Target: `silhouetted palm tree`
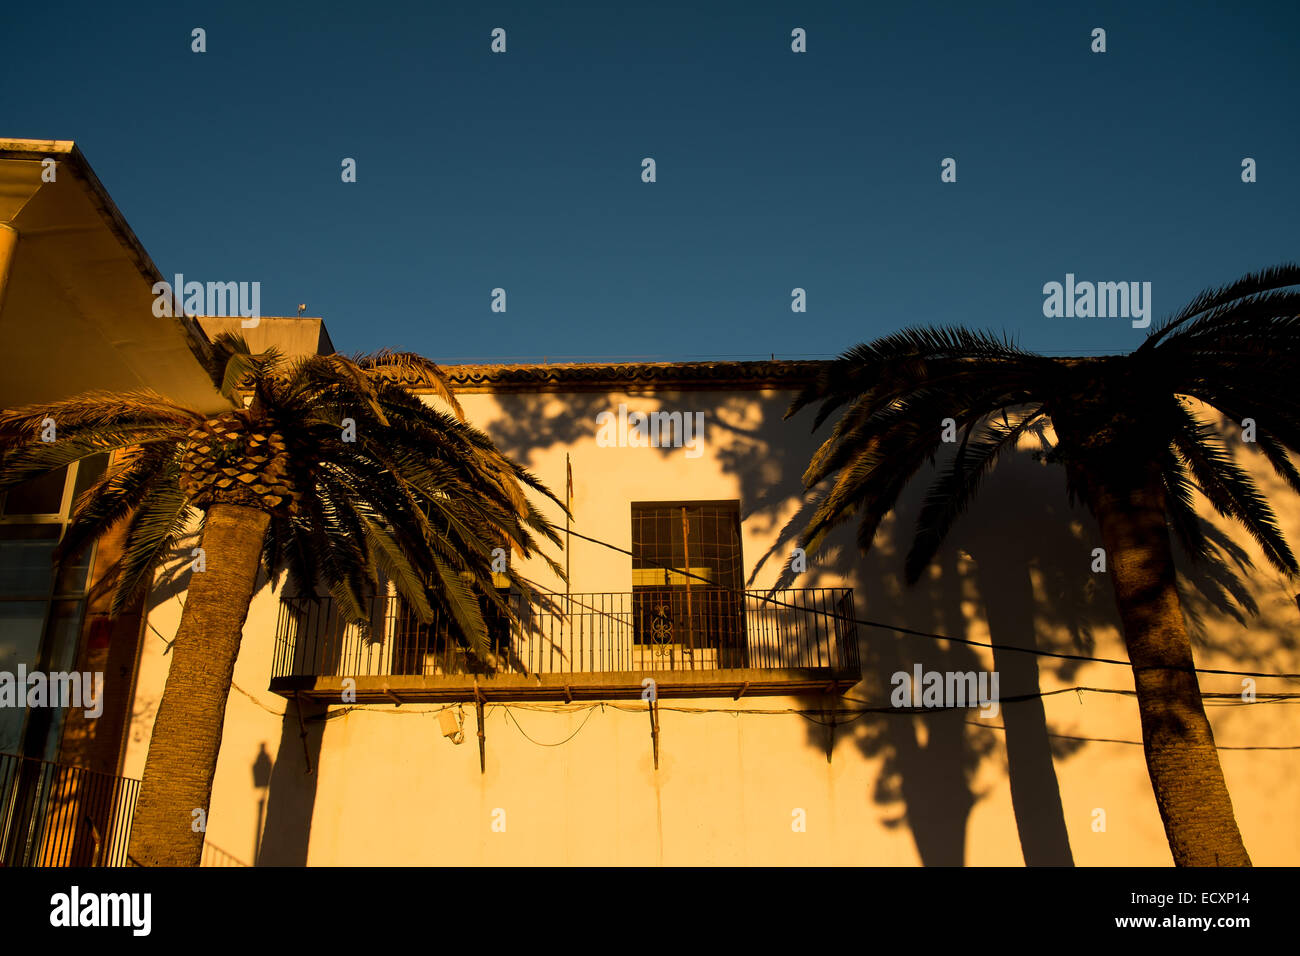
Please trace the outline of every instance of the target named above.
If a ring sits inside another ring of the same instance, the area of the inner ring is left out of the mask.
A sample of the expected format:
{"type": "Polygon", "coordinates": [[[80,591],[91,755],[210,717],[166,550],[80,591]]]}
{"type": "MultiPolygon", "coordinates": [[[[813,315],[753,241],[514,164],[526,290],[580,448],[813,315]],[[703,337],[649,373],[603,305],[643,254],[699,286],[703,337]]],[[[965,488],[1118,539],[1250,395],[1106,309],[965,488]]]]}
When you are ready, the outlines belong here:
{"type": "Polygon", "coordinates": [[[805,486],[825,489],[800,539],[806,551],[815,550],[834,526],[857,517],[859,546],[866,552],[909,481],[944,445],[944,432],[959,431],[958,447],[925,499],[905,568],[909,583],[918,580],[998,457],[1032,427],[1050,423],[1057,439],[1049,458],[1065,466],[1069,496],[1087,505],[1099,524],[1134,677],[1147,764],[1174,860],[1178,865],[1249,865],[1202,702],[1175,577],[1170,529],[1194,559],[1212,555],[1194,509],[1194,491],[1203,494],[1218,512],[1243,524],[1272,564],[1289,575],[1300,571],[1267,501],[1198,409],[1201,402],[1243,428],[1288,486],[1300,492],[1300,475],[1287,454],[1300,448],[1300,405],[1295,392],[1300,349],[1300,267],[1287,263],[1205,292],[1157,329],[1132,354],[1089,358],[1050,358],[1026,351],[986,333],[959,328],[906,330],[848,350],[794,400],[786,417],[819,401],[814,430],[842,407],[844,412],[804,473],[805,486]]]}
{"type": "MultiPolygon", "coordinates": [[[[530,529],[559,544],[555,529],[526,499],[524,486],[555,497],[467,422],[443,372],[432,362],[406,353],[381,353],[352,360],[334,354],[287,361],[274,351],[252,356],[243,340],[224,335],[215,342],[221,390],[232,399],[232,410],[211,417],[173,404],[153,393],[95,394],[0,413],[0,490],[93,454],[118,452],[114,466],[79,498],[59,553],[72,555],[122,521],[129,522],[113,606],[114,614],[149,588],[158,567],[175,559],[178,537],[197,526],[205,567],[191,574],[164,694],[160,703],[132,827],[130,856],[141,865],[198,865],[204,836],[191,826],[194,808],[208,808],[233,670],[260,568],[270,577],[286,570],[290,586],[310,595],[327,586],[343,617],[367,625],[366,599],[386,577],[424,623],[441,614],[457,637],[481,655],[488,647],[480,597],[511,613],[492,585],[492,549],[505,545],[527,556],[536,548],[530,529]],[[448,412],[424,403],[404,386],[424,385],[441,398],[448,412]],[[41,442],[42,421],[54,421],[57,441],[41,442]]],[[[512,570],[513,584],[528,587],[512,570]]]]}

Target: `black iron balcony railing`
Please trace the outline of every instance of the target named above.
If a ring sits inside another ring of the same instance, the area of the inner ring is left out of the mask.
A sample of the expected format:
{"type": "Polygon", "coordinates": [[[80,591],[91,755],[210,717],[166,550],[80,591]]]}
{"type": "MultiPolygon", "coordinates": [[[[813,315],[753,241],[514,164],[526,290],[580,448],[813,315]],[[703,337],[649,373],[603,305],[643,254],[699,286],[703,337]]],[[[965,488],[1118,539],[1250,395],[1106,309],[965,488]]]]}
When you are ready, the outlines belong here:
{"type": "Polygon", "coordinates": [[[131,822],[139,787],[138,780],[0,752],[0,861],[7,866],[125,866],[131,822]]]}
{"type": "Polygon", "coordinates": [[[859,669],[852,589],[830,588],[741,593],[715,588],[639,588],[632,592],[556,595],[530,600],[516,593],[508,597],[519,624],[512,627],[504,616],[488,614],[492,653],[487,661],[476,659],[449,636],[445,619],[422,624],[398,596],[373,598],[368,629],[340,620],[330,599],[283,598],[280,608],[272,678],[335,677],[445,677],[476,674],[554,675],[741,670],[798,670],[855,674],[859,669]]]}

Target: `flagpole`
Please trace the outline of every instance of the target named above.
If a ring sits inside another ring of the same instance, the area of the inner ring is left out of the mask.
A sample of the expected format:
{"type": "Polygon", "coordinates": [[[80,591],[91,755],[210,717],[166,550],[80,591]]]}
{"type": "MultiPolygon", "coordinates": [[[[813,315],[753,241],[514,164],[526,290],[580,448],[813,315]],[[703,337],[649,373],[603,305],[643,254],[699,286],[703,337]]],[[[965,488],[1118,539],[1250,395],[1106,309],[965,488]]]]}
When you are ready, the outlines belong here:
{"type": "MultiPolygon", "coordinates": [[[[564,613],[562,631],[565,626],[569,629],[569,637],[568,644],[571,653],[572,649],[573,633],[570,570],[570,556],[571,552],[570,537],[570,516],[572,501],[572,476],[570,460],[570,455],[566,451],[566,480],[565,484],[566,494],[565,541],[564,547],[565,553],[565,592],[564,613]]],[[[580,661],[582,650],[579,645],[576,660],[580,661]]]]}

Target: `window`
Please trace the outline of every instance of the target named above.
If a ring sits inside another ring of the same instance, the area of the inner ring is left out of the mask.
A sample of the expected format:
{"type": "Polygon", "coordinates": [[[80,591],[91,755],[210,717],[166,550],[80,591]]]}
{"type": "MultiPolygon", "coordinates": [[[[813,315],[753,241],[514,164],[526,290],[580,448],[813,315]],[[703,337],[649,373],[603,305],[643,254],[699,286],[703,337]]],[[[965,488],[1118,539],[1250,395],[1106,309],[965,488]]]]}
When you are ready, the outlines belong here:
{"type": "Polygon", "coordinates": [[[659,657],[670,657],[669,667],[745,667],[746,645],[743,606],[743,562],[740,539],[739,504],[736,500],[697,502],[641,502],[632,504],[634,643],[652,648],[659,657]]]}
{"type": "MultiPolygon", "coordinates": [[[[77,555],[65,557],[55,568],[52,555],[66,530],[75,499],[104,472],[108,455],[95,455],[73,465],[18,485],[0,496],[0,670],[15,674],[20,664],[30,671],[67,671],[74,667],[94,546],[77,555]]],[[[24,708],[0,708],[0,751],[54,759],[63,712],[35,711],[24,708]]]]}

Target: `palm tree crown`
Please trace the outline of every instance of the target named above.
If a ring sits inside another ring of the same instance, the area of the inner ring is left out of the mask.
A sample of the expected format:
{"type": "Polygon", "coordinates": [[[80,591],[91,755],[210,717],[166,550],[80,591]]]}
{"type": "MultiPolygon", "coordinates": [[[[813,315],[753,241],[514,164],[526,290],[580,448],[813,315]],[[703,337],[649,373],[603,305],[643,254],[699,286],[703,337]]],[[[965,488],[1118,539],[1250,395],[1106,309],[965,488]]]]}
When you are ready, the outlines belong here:
{"type": "MultiPolygon", "coordinates": [[[[441,611],[452,635],[482,659],[490,647],[480,601],[492,601],[509,621],[516,620],[493,586],[493,550],[510,548],[526,557],[535,552],[534,531],[559,545],[558,533],[527,498],[526,487],[556,500],[542,484],[498,451],[488,437],[468,424],[440,368],[413,354],[384,353],[352,359],[315,355],[288,362],[275,351],[252,355],[243,340],[223,335],[215,343],[214,379],[233,404],[229,411],[211,416],[178,406],[154,394],[96,394],[0,413],[0,490],[91,455],[115,452],[118,460],[78,500],[59,554],[72,554],[125,523],[125,547],[112,608],[119,612],[149,587],[156,569],[172,560],[179,537],[197,525],[204,566],[194,563],[132,822],[129,857],[142,865],[199,865],[204,836],[189,820],[210,803],[231,681],[260,567],[270,579],[287,570],[290,585],[310,595],[327,586],[344,617],[367,627],[364,599],[388,579],[424,623],[441,611]],[[440,397],[445,410],[427,404],[406,388],[414,382],[440,397]]],[[[506,565],[510,582],[527,591],[525,579],[506,565]]]]}
{"type": "MultiPolygon", "coordinates": [[[[270,577],[287,570],[289,585],[310,594],[327,586],[344,615],[365,626],[364,596],[385,576],[424,622],[441,611],[462,640],[479,653],[487,648],[479,595],[510,611],[493,588],[491,551],[502,546],[526,557],[538,550],[533,531],[559,545],[558,534],[523,493],[528,487],[557,500],[538,480],[498,451],[487,436],[468,424],[444,374],[435,364],[414,354],[386,352],[354,358],[319,354],[289,362],[274,350],[253,356],[242,339],[223,334],[215,343],[221,390],[239,406],[213,417],[182,408],[153,393],[95,394],[0,413],[0,490],[91,455],[117,452],[116,464],[79,497],[59,554],[74,554],[124,519],[130,522],[112,610],[117,613],[149,587],[156,569],[175,558],[178,539],[196,528],[201,536],[207,508],[214,503],[241,504],[270,514],[262,565],[270,577]],[[414,380],[442,400],[446,410],[427,404],[401,384],[414,380]],[[43,423],[55,423],[56,441],[40,441],[43,423]]],[[[527,583],[511,568],[511,583],[527,590],[527,583]]]]}
{"type": "Polygon", "coordinates": [[[1258,448],[1287,485],[1300,493],[1300,476],[1285,449],[1300,449],[1300,404],[1291,394],[1300,337],[1300,294],[1286,288],[1300,283],[1300,266],[1284,265],[1247,276],[1223,288],[1207,291],[1161,326],[1132,354],[1091,358],[1053,358],[1031,353],[989,333],[961,328],[909,329],[848,350],[795,399],[786,417],[820,401],[813,428],[819,427],[838,409],[849,406],[809,464],[803,479],[809,488],[830,482],[803,534],[804,544],[815,549],[832,528],[857,514],[859,543],[866,550],[908,481],[945,446],[944,419],[954,420],[957,449],[928,492],[905,566],[909,582],[921,575],[1001,454],[1036,425],[1051,422],[1058,441],[1048,458],[1065,465],[1069,494],[1087,503],[1103,486],[1139,480],[1145,466],[1158,467],[1170,525],[1191,556],[1204,557],[1208,549],[1193,508],[1193,491],[1200,490],[1219,513],[1243,523],[1273,565],[1288,575],[1300,572],[1269,504],[1250,475],[1237,465],[1213,423],[1197,416],[1196,401],[1212,407],[1240,427],[1249,420],[1258,448]]]}
{"type": "Polygon", "coordinates": [[[859,547],[866,552],[909,481],[948,444],[956,445],[924,499],[904,571],[911,584],[924,572],[998,458],[1032,428],[1050,423],[1057,439],[1046,456],[1064,466],[1069,496],[1084,503],[1097,520],[1133,671],[1148,768],[1175,862],[1188,865],[1248,864],[1203,706],[1175,577],[1170,531],[1194,559],[1206,559],[1214,553],[1194,508],[1197,491],[1221,514],[1243,524],[1272,565],[1289,576],[1300,571],[1269,503],[1201,410],[1206,406],[1236,425],[1290,488],[1300,492],[1300,475],[1288,454],[1300,450],[1300,405],[1293,395],[1300,341],[1300,266],[1286,263],[1203,293],[1154,331],[1132,354],[1091,358],[1051,358],[1026,351],[990,334],[961,328],[911,329],[857,346],[833,363],[793,401],[787,416],[820,401],[814,429],[843,409],[828,439],[815,451],[803,478],[808,489],[822,488],[800,540],[807,554],[816,550],[834,527],[857,516],[859,547]]]}

